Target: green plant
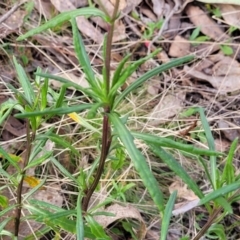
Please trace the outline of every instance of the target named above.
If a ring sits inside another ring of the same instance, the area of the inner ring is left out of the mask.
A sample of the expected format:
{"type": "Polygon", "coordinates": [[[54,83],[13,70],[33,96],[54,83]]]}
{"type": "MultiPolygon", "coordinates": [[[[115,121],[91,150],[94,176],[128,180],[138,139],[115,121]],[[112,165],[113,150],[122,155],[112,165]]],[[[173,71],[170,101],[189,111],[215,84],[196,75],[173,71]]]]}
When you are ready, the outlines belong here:
{"type": "Polygon", "coordinates": [[[154,35],[155,31],[158,31],[162,26],[164,20],[160,19],[162,20],[160,20],[155,23],[156,22],[151,22],[147,23],[146,29],[145,30],[143,34],[143,38],[146,40],[147,40],[151,39],[154,35]]]}
{"type": "Polygon", "coordinates": [[[207,36],[203,35],[202,36],[200,35],[201,29],[201,27],[198,27],[194,29],[189,39],[190,41],[194,41],[194,43],[191,43],[195,46],[199,45],[200,43],[205,42],[208,40],[209,40],[211,39],[207,36]]]}
{"type": "MultiPolygon", "coordinates": [[[[171,170],[177,174],[200,199],[199,205],[205,205],[210,215],[211,224],[220,220],[216,217],[223,208],[222,217],[231,212],[231,203],[240,197],[235,191],[239,188],[239,179],[234,176],[232,161],[237,142],[234,141],[224,168],[221,173],[216,163],[217,156],[223,155],[215,150],[213,138],[202,108],[196,108],[194,112],[199,112],[208,143],[209,149],[196,148],[192,145],[180,143],[176,141],[150,134],[133,132],[127,128],[128,116],[121,116],[120,104],[124,102],[126,97],[150,78],[167,70],[193,60],[194,56],[188,56],[171,61],[145,73],[122,92],[121,88],[134,71],[144,62],[155,55],[157,51],[146,57],[125,66],[131,55],[128,55],[120,62],[111,80],[110,77],[110,61],[114,23],[118,16],[118,7],[119,1],[116,1],[114,12],[112,16],[95,8],[84,8],[60,14],[45,24],[22,35],[17,40],[21,40],[70,20],[72,25],[74,48],[80,64],[90,87],[86,89],[65,79],[47,74],[38,69],[35,80],[31,83],[23,69],[14,58],[14,63],[23,92],[21,92],[9,85],[10,89],[15,93],[16,101],[5,104],[1,112],[0,122],[4,121],[13,108],[21,112],[14,115],[19,118],[25,119],[27,123],[27,153],[22,165],[0,147],[1,156],[8,161],[11,166],[15,168],[16,173],[11,176],[3,168],[0,172],[16,190],[17,201],[15,205],[9,205],[6,198],[2,195],[0,199],[4,210],[0,213],[0,217],[15,208],[16,214],[14,218],[15,229],[14,233],[3,230],[8,221],[13,221],[12,217],[3,221],[0,226],[0,234],[18,237],[20,221],[25,219],[21,216],[21,210],[26,209],[32,212],[27,218],[43,223],[45,227],[35,235],[40,235],[52,229],[59,235],[60,228],[77,235],[77,239],[111,239],[100,224],[93,217],[98,206],[88,208],[89,202],[99,183],[100,179],[104,174],[107,159],[114,159],[116,153],[119,162],[114,166],[115,170],[128,163],[126,159],[130,158],[136,170],[157,208],[162,219],[161,230],[161,240],[166,239],[174,203],[178,192],[173,192],[167,201],[148,165],[145,157],[135,143],[133,139],[140,139],[148,145],[153,153],[166,163],[171,170]],[[86,128],[94,132],[100,140],[100,154],[87,172],[81,169],[78,175],[72,175],[53,155],[51,149],[42,156],[38,156],[46,142],[50,140],[70,150],[75,158],[80,156],[76,148],[57,134],[53,127],[44,133],[38,133],[40,125],[56,115],[70,114],[86,111],[87,117],[93,120],[98,113],[102,115],[102,126],[101,131],[82,118],[76,118],[86,128]],[[24,179],[28,169],[42,164],[48,160],[77,188],[78,192],[75,208],[68,210],[43,201],[27,199],[44,185],[44,181],[39,181],[28,195],[23,197],[22,192],[24,179]],[[102,71],[103,79],[97,78],[90,63],[82,38],[78,31],[75,18],[80,15],[87,16],[92,15],[102,17],[110,26],[103,45],[104,59],[104,65],[102,71]],[[178,162],[164,149],[165,147],[180,150],[197,157],[204,167],[214,190],[206,196],[195,182],[178,162]],[[68,106],[65,97],[66,90],[69,85],[82,92],[92,103],[68,106]],[[48,79],[54,79],[63,83],[60,92],[55,92],[49,88],[48,79]],[[201,156],[210,156],[210,167],[207,166],[201,156]],[[209,204],[210,200],[214,202],[213,206],[209,204]]],[[[130,188],[131,184],[121,187],[114,183],[114,187],[116,191],[116,196],[125,200],[124,192],[130,188]]],[[[210,227],[209,223],[196,237],[204,235],[210,227]]],[[[111,199],[106,199],[99,207],[110,203],[111,199]]]]}

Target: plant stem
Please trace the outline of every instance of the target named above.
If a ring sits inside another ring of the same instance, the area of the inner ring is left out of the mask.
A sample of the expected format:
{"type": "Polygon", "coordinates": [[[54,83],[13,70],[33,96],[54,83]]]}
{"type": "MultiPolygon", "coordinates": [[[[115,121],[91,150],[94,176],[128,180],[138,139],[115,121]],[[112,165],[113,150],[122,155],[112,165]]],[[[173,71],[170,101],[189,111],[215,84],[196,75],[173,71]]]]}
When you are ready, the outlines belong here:
{"type": "Polygon", "coordinates": [[[208,221],[198,233],[193,239],[194,240],[198,240],[205,234],[216,218],[218,214],[222,211],[222,207],[220,207],[214,211],[210,217],[208,221]]]}
{"type": "MultiPolygon", "coordinates": [[[[110,103],[108,102],[105,107],[104,110],[103,122],[102,133],[102,141],[101,154],[99,162],[99,165],[93,182],[90,187],[86,190],[86,194],[82,202],[82,210],[86,212],[89,204],[90,199],[96,188],[98,184],[102,174],[104,170],[105,163],[107,156],[108,155],[111,143],[111,127],[109,121],[108,114],[111,110],[110,103]]],[[[105,81],[106,91],[106,96],[108,99],[108,96],[110,88],[110,70],[111,56],[112,42],[114,30],[114,24],[117,17],[119,4],[119,0],[115,2],[114,10],[112,15],[106,43],[106,54],[105,58],[104,65],[106,69],[106,77],[105,81]]],[[[101,1],[100,4],[98,5],[101,5],[101,1]]]]}
{"type": "Polygon", "coordinates": [[[111,138],[110,137],[111,135],[109,121],[107,114],[105,114],[103,120],[102,139],[102,143],[101,154],[99,162],[99,164],[96,175],[92,184],[88,190],[87,191],[86,195],[83,199],[82,206],[83,211],[87,211],[88,206],[90,199],[98,184],[104,169],[105,162],[108,154],[111,142],[111,138]]]}
{"type": "Polygon", "coordinates": [[[26,171],[25,169],[29,161],[30,156],[31,152],[32,142],[35,137],[35,133],[32,133],[32,136],[30,136],[30,127],[29,120],[27,120],[26,125],[27,144],[26,149],[26,155],[24,159],[21,175],[21,178],[17,188],[17,206],[15,212],[15,216],[14,233],[15,237],[18,237],[20,224],[21,215],[22,205],[22,193],[23,183],[26,171]]]}
{"type": "Polygon", "coordinates": [[[117,0],[115,4],[115,5],[112,17],[111,18],[111,22],[109,30],[107,35],[106,50],[105,62],[104,63],[106,70],[106,90],[107,94],[109,93],[110,83],[110,78],[111,54],[112,41],[113,37],[114,29],[114,24],[117,17],[118,10],[119,4],[119,0],[117,0]]]}

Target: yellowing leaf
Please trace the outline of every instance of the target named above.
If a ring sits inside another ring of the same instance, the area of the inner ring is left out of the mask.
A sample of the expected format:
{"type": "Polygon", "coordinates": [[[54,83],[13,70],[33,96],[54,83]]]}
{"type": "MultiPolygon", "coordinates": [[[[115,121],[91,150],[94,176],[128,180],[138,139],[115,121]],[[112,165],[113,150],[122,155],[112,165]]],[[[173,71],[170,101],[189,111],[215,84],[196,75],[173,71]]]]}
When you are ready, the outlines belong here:
{"type": "Polygon", "coordinates": [[[0,195],[0,206],[3,208],[7,208],[8,206],[8,198],[2,195],[0,195]]]}
{"type": "Polygon", "coordinates": [[[25,176],[24,179],[25,183],[26,181],[30,187],[33,188],[40,184],[40,180],[32,176],[25,176]]]}
{"type": "Polygon", "coordinates": [[[96,132],[100,133],[99,130],[94,127],[90,124],[83,118],[80,116],[75,112],[68,114],[69,117],[77,123],[80,124],[86,128],[95,132],[96,132]]]}
{"type": "MultiPolygon", "coordinates": [[[[11,158],[13,161],[18,162],[22,162],[23,161],[22,157],[12,154],[8,154],[11,158]]],[[[0,158],[4,158],[5,157],[1,154],[0,153],[0,158]]]]}

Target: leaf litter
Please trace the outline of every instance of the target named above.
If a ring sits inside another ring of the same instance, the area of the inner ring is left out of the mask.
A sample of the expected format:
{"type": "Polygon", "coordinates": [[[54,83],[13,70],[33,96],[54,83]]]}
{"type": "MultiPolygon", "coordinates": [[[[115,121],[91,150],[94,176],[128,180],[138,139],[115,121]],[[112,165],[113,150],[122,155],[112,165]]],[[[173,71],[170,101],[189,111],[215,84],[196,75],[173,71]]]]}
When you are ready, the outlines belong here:
{"type": "MultiPolygon", "coordinates": [[[[176,133],[188,128],[191,124],[187,117],[183,118],[179,115],[189,107],[202,106],[206,108],[207,116],[214,133],[216,146],[223,150],[227,150],[230,143],[235,137],[239,137],[239,126],[240,122],[239,109],[240,100],[239,95],[240,88],[239,77],[239,34],[240,4],[236,1],[190,1],[175,0],[171,1],[121,1],[122,14],[116,25],[116,30],[114,34],[114,53],[112,57],[112,67],[113,71],[127,51],[132,52],[132,61],[146,55],[148,51],[161,47],[162,51],[153,59],[135,73],[136,77],[151,68],[171,59],[194,53],[199,60],[182,68],[172,69],[161,77],[152,79],[141,89],[139,94],[143,99],[133,95],[129,100],[136,106],[140,105],[143,109],[132,118],[137,127],[144,125],[148,131],[162,131],[163,135],[176,137],[176,133]],[[164,17],[165,21],[161,28],[153,26],[164,17]],[[199,33],[194,39],[190,39],[195,28],[199,28],[199,33]],[[147,118],[147,123],[139,124],[141,117],[147,118]],[[146,30],[152,33],[150,39],[146,38],[146,30]],[[214,10],[219,9],[221,16],[216,16],[214,10]],[[224,46],[228,46],[232,51],[224,51],[224,46]]],[[[21,46],[16,44],[14,35],[31,28],[23,18],[28,14],[25,3],[24,2],[0,24],[2,34],[0,36],[2,43],[8,43],[13,54],[18,57],[30,75],[39,66],[83,86],[87,87],[84,77],[77,69],[77,60],[72,48],[70,32],[67,27],[62,26],[62,37],[54,32],[33,37],[35,44],[23,46],[29,49],[30,55],[24,56],[21,51],[21,46]],[[27,62],[23,61],[25,57],[29,58],[27,62]]],[[[90,59],[97,72],[102,65],[102,54],[99,50],[103,41],[103,37],[107,29],[107,25],[100,18],[88,18],[78,17],[77,22],[79,30],[83,36],[90,59]]],[[[12,114],[2,125],[1,130],[0,145],[6,148],[9,154],[18,154],[24,152],[25,124],[14,118],[12,114]]],[[[35,9],[30,13],[29,22],[34,26],[38,25],[42,16],[49,20],[58,13],[82,7],[88,6],[88,1],[63,1],[57,0],[45,1],[34,0],[35,9]]],[[[11,64],[11,57],[4,47],[0,50],[1,72],[0,98],[7,96],[13,98],[6,89],[5,84],[10,82],[17,87],[15,74],[11,64]],[[11,71],[7,71],[3,64],[7,65],[11,71]]],[[[134,208],[130,205],[125,207],[114,204],[104,210],[111,211],[116,215],[115,220],[132,218],[138,221],[143,228],[151,222],[147,217],[152,209],[144,211],[139,208],[126,213],[127,208],[134,208]]],[[[62,206],[63,200],[59,186],[54,186],[54,192],[50,186],[46,185],[46,189],[39,190],[31,197],[44,201],[62,206]]],[[[197,205],[193,196],[185,186],[178,186],[179,197],[185,199],[181,206],[176,204],[173,214],[177,215],[194,209],[197,205]]],[[[159,228],[147,228],[144,239],[150,239],[149,235],[159,238],[159,228]]],[[[195,142],[194,138],[199,132],[198,125],[187,133],[187,140],[195,142]]],[[[2,17],[14,6],[8,6],[6,0],[0,7],[2,17]]],[[[6,196],[14,202],[14,189],[5,189],[6,196]]],[[[105,0],[104,5],[110,13],[113,8],[114,1],[105,0]]],[[[29,175],[27,189],[39,181],[29,175]]],[[[185,168],[195,168],[184,157],[181,162],[185,168]]],[[[172,179],[167,181],[167,188],[172,188],[176,182],[172,179]]],[[[57,125],[60,130],[66,122],[65,118],[57,125]]],[[[42,226],[31,222],[32,229],[35,230],[42,226]]],[[[202,169],[198,166],[195,170],[197,175],[201,174],[202,169]]],[[[114,221],[106,223],[99,221],[105,228],[114,221]]],[[[32,233],[28,230],[22,233],[24,237],[32,233]]],[[[49,82],[56,88],[61,88],[53,81],[49,82]]],[[[72,96],[72,89],[68,89],[67,96],[72,96]]],[[[179,235],[174,237],[168,239],[179,239],[179,235]]],[[[164,165],[159,166],[169,172],[164,165]]],[[[64,128],[63,132],[73,130],[69,129],[64,128]]],[[[153,158],[151,164],[156,164],[153,158]]],[[[183,230],[189,226],[182,226],[183,230]]],[[[93,2],[98,5],[98,0],[93,2]]],[[[94,156],[94,152],[88,155],[94,156]]],[[[22,231],[26,228],[22,225],[22,231]]]]}

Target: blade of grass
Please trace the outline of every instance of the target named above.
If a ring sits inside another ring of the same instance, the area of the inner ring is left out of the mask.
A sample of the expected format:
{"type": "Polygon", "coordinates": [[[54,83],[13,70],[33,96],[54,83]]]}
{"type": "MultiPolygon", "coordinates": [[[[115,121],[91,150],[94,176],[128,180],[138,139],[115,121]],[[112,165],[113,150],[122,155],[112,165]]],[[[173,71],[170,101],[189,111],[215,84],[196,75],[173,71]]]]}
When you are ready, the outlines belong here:
{"type": "Polygon", "coordinates": [[[160,189],[158,183],[146,162],[146,160],[134,143],[134,138],[126,127],[122,122],[120,118],[115,113],[111,113],[109,116],[112,123],[113,123],[116,133],[117,131],[118,136],[126,149],[133,163],[135,168],[140,176],[143,182],[150,194],[154,202],[160,211],[163,212],[164,210],[164,201],[163,194],[160,189]]]}

